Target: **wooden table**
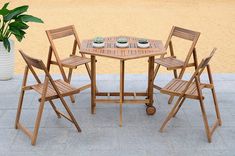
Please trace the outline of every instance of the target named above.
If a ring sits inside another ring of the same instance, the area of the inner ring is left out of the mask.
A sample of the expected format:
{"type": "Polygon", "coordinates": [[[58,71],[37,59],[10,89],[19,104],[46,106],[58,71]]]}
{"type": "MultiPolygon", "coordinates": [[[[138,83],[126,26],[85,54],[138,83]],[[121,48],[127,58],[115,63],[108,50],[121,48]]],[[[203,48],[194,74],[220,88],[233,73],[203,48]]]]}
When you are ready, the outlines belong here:
{"type": "Polygon", "coordinates": [[[137,48],[137,42],[139,38],[133,37],[125,37],[128,39],[129,45],[127,48],[117,48],[115,45],[116,39],[123,36],[117,37],[105,37],[105,44],[104,48],[93,48],[92,44],[92,40],[84,40],[80,48],[80,53],[91,55],[91,110],[92,115],[95,113],[96,103],[120,103],[120,126],[122,126],[122,107],[123,103],[138,104],[146,104],[147,108],[146,109],[147,114],[152,115],[156,113],[156,109],[153,105],[153,92],[154,70],[154,56],[166,54],[162,41],[158,40],[149,40],[150,44],[149,48],[137,48]],[[120,60],[120,92],[99,92],[96,87],[96,56],[106,57],[120,60]],[[148,87],[147,91],[143,92],[124,92],[124,73],[125,61],[133,59],[143,58],[145,57],[149,57],[148,66],[148,87]],[[102,96],[106,97],[113,96],[119,96],[119,99],[97,98],[97,96],[102,96]],[[145,96],[145,99],[136,99],[137,96],[145,96]],[[133,96],[133,99],[125,99],[125,96],[133,96]]]}

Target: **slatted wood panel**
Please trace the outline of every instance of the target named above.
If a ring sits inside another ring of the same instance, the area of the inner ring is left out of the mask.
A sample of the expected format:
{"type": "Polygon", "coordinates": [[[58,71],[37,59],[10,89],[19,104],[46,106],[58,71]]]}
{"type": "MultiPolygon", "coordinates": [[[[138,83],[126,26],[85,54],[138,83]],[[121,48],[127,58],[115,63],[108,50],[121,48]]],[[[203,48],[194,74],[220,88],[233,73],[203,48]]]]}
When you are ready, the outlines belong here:
{"type": "Polygon", "coordinates": [[[192,41],[201,34],[198,32],[193,31],[186,29],[178,27],[173,27],[175,28],[173,32],[173,36],[179,37],[184,39],[192,41]]]}
{"type": "Polygon", "coordinates": [[[148,48],[138,48],[137,43],[137,42],[139,39],[140,38],[123,36],[119,36],[117,37],[106,37],[105,40],[105,44],[104,48],[93,48],[92,44],[92,40],[84,40],[82,43],[82,45],[80,51],[81,53],[93,55],[97,56],[101,56],[119,59],[125,60],[129,59],[133,59],[137,58],[146,57],[152,56],[165,54],[165,49],[163,45],[162,41],[158,40],[149,40],[150,44],[150,47],[148,48]],[[115,46],[116,40],[120,37],[126,37],[128,40],[129,46],[126,48],[119,48],[115,46]]]}
{"type": "Polygon", "coordinates": [[[89,58],[79,57],[81,56],[72,55],[74,56],[70,56],[69,58],[62,59],[61,62],[64,67],[72,68],[76,68],[77,66],[82,65],[86,63],[89,63],[91,60],[89,58]]]}
{"type": "Polygon", "coordinates": [[[155,59],[155,63],[159,64],[165,67],[169,70],[173,69],[182,68],[184,66],[184,62],[173,57],[167,57],[163,58],[155,59]]]}
{"type": "MultiPolygon", "coordinates": [[[[56,80],[55,83],[57,87],[62,95],[63,96],[65,96],[71,94],[73,91],[75,94],[76,90],[78,94],[79,91],[78,90],[74,88],[69,84],[67,83],[62,80],[56,80]]],[[[58,98],[58,95],[51,84],[50,82],[48,85],[48,87],[46,95],[46,100],[57,98],[58,98]]],[[[32,88],[40,94],[42,94],[43,90],[43,85],[44,85],[42,82],[41,84],[33,85],[32,88]]]]}
{"type": "MultiPolygon", "coordinates": [[[[164,93],[166,94],[180,96],[180,95],[184,90],[188,82],[188,81],[178,79],[174,79],[170,81],[165,87],[160,90],[162,92],[160,93],[164,93]]],[[[186,97],[189,98],[197,99],[199,98],[197,90],[196,83],[192,83],[188,88],[185,94],[186,94],[186,97]]],[[[200,88],[202,89],[206,86],[204,84],[200,84],[200,88]]]]}
{"type": "Polygon", "coordinates": [[[39,69],[43,70],[44,67],[43,64],[42,60],[35,59],[27,55],[21,50],[18,51],[21,53],[21,54],[23,58],[28,64],[30,66],[32,66],[39,69]]]}
{"type": "Polygon", "coordinates": [[[52,39],[56,39],[72,35],[74,35],[74,33],[73,26],[68,26],[60,28],[57,29],[47,30],[47,33],[51,33],[50,34],[52,38],[52,39]]]}

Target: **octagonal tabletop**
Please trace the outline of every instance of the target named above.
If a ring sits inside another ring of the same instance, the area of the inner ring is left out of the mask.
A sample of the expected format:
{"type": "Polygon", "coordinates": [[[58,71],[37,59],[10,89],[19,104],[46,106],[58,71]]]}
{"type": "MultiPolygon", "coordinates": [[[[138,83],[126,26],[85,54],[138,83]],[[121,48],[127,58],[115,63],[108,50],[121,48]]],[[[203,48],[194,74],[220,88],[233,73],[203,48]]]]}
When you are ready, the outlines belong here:
{"type": "Polygon", "coordinates": [[[92,39],[88,40],[84,40],[80,48],[80,52],[84,54],[87,54],[96,56],[100,56],[118,59],[123,60],[134,59],[138,58],[154,56],[161,55],[166,53],[166,51],[163,45],[162,41],[158,40],[153,40],[149,39],[150,47],[148,48],[139,48],[137,45],[137,41],[141,38],[123,36],[119,36],[117,37],[106,37],[104,38],[105,42],[105,46],[102,48],[94,48],[92,45],[92,39]],[[126,48],[117,48],[115,44],[117,39],[121,37],[124,37],[128,39],[129,46],[126,48]]]}

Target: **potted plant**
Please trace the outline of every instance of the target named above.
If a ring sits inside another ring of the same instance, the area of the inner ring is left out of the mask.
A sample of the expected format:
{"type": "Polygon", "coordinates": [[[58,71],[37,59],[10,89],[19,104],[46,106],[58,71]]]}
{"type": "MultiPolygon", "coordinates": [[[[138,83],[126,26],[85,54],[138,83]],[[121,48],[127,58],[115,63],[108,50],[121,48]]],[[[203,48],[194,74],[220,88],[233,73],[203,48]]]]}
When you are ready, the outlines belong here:
{"type": "Polygon", "coordinates": [[[105,44],[104,42],[104,38],[102,37],[96,37],[95,39],[94,37],[92,44],[94,48],[103,48],[105,44]]]}
{"type": "Polygon", "coordinates": [[[117,39],[116,44],[117,47],[122,48],[128,47],[129,43],[128,45],[128,39],[125,37],[121,37],[117,39]]]}
{"type": "Polygon", "coordinates": [[[149,41],[146,39],[139,39],[137,43],[137,46],[140,48],[148,48],[150,45],[149,41]]]}
{"type": "Polygon", "coordinates": [[[26,5],[14,8],[15,9],[9,10],[8,7],[9,3],[5,3],[3,7],[0,10],[0,80],[7,80],[12,78],[13,77],[14,65],[14,41],[10,39],[13,35],[20,43],[25,36],[26,32],[25,31],[30,27],[26,24],[29,22],[43,23],[44,22],[40,19],[31,15],[25,14],[25,13],[28,9],[29,6],[26,5]]]}

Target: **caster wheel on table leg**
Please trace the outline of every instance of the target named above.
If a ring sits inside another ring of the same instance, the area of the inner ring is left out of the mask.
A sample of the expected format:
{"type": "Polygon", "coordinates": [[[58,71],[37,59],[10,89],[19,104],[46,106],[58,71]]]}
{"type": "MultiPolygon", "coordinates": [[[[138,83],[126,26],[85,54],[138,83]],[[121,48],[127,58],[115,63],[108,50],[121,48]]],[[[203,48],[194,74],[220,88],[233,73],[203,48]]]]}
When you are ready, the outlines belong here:
{"type": "Polygon", "coordinates": [[[153,106],[148,106],[146,109],[147,116],[148,115],[154,115],[156,112],[156,108],[153,106]]]}

